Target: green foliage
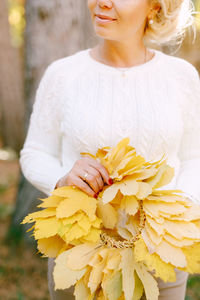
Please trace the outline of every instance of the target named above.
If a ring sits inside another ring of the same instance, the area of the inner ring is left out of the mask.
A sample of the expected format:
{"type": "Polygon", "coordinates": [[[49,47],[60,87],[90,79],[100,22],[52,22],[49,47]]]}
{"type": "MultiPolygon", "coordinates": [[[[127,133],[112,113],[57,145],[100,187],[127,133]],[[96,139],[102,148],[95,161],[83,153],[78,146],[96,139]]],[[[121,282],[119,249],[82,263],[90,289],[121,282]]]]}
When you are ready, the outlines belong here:
{"type": "MultiPolygon", "coordinates": [[[[1,194],[5,193],[8,187],[7,188],[7,184],[1,183],[0,184],[0,194],[1,194]]],[[[1,211],[1,207],[0,209],[1,211]]],[[[0,212],[0,214],[1,214],[1,213],[0,212]]]]}
{"type": "Polygon", "coordinates": [[[21,292],[18,292],[17,295],[17,300],[25,300],[25,298],[21,292]]]}
{"type": "Polygon", "coordinates": [[[187,287],[190,288],[194,288],[195,286],[199,287],[200,290],[200,276],[191,276],[188,278],[187,287]]]}
{"type": "MultiPolygon", "coordinates": [[[[14,206],[12,205],[0,203],[0,219],[3,219],[9,216],[13,213],[14,210],[14,206]]],[[[6,191],[6,187],[2,185],[0,185],[0,193],[4,188],[6,191]]]]}
{"type": "Polygon", "coordinates": [[[190,275],[187,282],[187,295],[185,299],[186,300],[199,300],[200,298],[199,299],[200,285],[200,276],[198,275],[190,275]]]}

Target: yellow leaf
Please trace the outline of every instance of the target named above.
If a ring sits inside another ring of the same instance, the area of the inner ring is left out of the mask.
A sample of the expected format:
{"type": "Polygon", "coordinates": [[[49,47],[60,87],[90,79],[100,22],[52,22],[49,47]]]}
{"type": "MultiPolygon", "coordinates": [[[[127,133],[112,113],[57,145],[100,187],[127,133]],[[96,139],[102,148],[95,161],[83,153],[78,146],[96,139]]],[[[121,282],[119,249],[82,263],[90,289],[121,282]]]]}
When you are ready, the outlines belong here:
{"type": "MultiPolygon", "coordinates": [[[[112,251],[112,249],[110,249],[106,247],[102,247],[100,248],[98,253],[101,258],[103,259],[107,259],[109,255],[110,251],[112,251]]],[[[115,249],[113,250],[115,251],[117,250],[115,249]]]]}
{"type": "Polygon", "coordinates": [[[72,248],[72,245],[64,244],[64,245],[60,250],[57,256],[58,256],[62,253],[72,248]]]}
{"type": "Polygon", "coordinates": [[[159,217],[152,213],[151,209],[148,209],[148,205],[147,208],[144,204],[145,201],[143,201],[143,209],[145,213],[145,215],[146,215],[152,219],[156,221],[156,223],[163,225],[165,220],[163,216],[159,216],[159,217]]]}
{"type": "Polygon", "coordinates": [[[146,228],[144,228],[141,235],[142,235],[142,237],[147,247],[150,254],[153,254],[156,250],[156,246],[149,237],[149,235],[147,233],[146,228]]]}
{"type": "MultiPolygon", "coordinates": [[[[169,195],[178,193],[182,194],[184,192],[181,190],[176,189],[172,190],[168,189],[166,190],[162,190],[158,189],[160,190],[153,190],[153,193],[151,194],[156,195],[162,196],[160,195],[169,195]]],[[[181,199],[183,196],[181,195],[176,195],[181,199]]]]}
{"type": "Polygon", "coordinates": [[[82,237],[88,233],[88,231],[87,231],[82,228],[77,224],[73,224],[75,225],[72,225],[68,232],[67,232],[63,238],[66,242],[66,243],[70,243],[72,240],[79,239],[81,237],[82,237]]]}
{"type": "Polygon", "coordinates": [[[190,246],[194,244],[196,240],[191,239],[187,239],[185,238],[181,240],[177,239],[174,237],[166,233],[165,232],[164,239],[172,245],[176,247],[180,247],[181,248],[186,246],[190,246]]]}
{"type": "Polygon", "coordinates": [[[176,267],[185,267],[187,262],[185,256],[183,252],[180,248],[173,246],[164,240],[156,247],[156,252],[164,262],[169,263],[170,263],[176,267]]]}
{"type": "Polygon", "coordinates": [[[109,300],[118,300],[122,293],[122,276],[121,271],[118,271],[114,273],[110,276],[107,276],[104,283],[103,284],[103,289],[105,294],[109,300]]]}
{"type": "Polygon", "coordinates": [[[74,223],[79,221],[81,220],[83,216],[83,212],[78,212],[80,213],[75,213],[75,214],[69,217],[62,219],[62,222],[64,226],[66,225],[70,225],[74,224],[74,223]]]}
{"type": "Polygon", "coordinates": [[[84,211],[92,221],[93,220],[95,219],[96,205],[96,199],[88,196],[84,193],[80,195],[82,196],[79,198],[79,195],[75,193],[73,196],[68,199],[63,200],[59,205],[57,208],[57,218],[66,218],[71,216],[80,211],[84,211]]]}
{"type": "Polygon", "coordinates": [[[184,198],[181,197],[173,194],[167,193],[169,194],[162,194],[164,193],[160,194],[154,192],[156,191],[153,191],[152,194],[147,197],[147,200],[151,200],[159,202],[163,201],[161,202],[177,203],[177,202],[185,204],[185,202],[184,198]]]}
{"type": "Polygon", "coordinates": [[[57,233],[60,237],[65,239],[65,237],[64,236],[68,233],[72,226],[72,224],[70,224],[66,225],[60,226],[57,232],[57,233]]]}
{"type": "Polygon", "coordinates": [[[89,217],[83,214],[82,217],[78,222],[78,224],[84,231],[89,232],[89,231],[91,227],[91,222],[89,218],[87,218],[89,217]]]}
{"type": "MultiPolygon", "coordinates": [[[[102,257],[100,256],[98,250],[95,255],[94,253],[94,256],[90,259],[89,266],[93,267],[98,264],[102,262],[102,257]]],[[[89,275],[88,277],[88,282],[89,280],[89,275]]]]}
{"type": "Polygon", "coordinates": [[[139,199],[145,199],[150,193],[151,195],[152,189],[152,188],[148,183],[142,182],[138,182],[139,188],[137,193],[136,196],[139,199]]]}
{"type": "MultiPolygon", "coordinates": [[[[103,293],[102,289],[101,288],[97,294],[97,300],[107,300],[107,299],[103,293]]],[[[124,299],[123,298],[123,300],[124,300],[124,299]]]]}
{"type": "Polygon", "coordinates": [[[133,294],[135,287],[135,279],[134,275],[135,263],[133,252],[134,251],[130,248],[126,249],[123,249],[121,252],[122,260],[121,258],[122,277],[122,285],[125,297],[126,300],[132,300],[133,298],[133,294]]]}
{"type": "Polygon", "coordinates": [[[96,156],[90,153],[85,152],[81,152],[79,153],[83,156],[88,156],[94,158],[92,159],[96,159],[96,156]]]}
{"type": "MultiPolygon", "coordinates": [[[[65,244],[68,245],[68,249],[72,247],[73,246],[77,246],[81,244],[82,243],[81,238],[79,239],[75,239],[70,241],[70,244],[65,244]]],[[[67,243],[69,243],[68,241],[67,243]]]]}
{"type": "Polygon", "coordinates": [[[134,153],[135,155],[135,150],[133,150],[129,152],[125,155],[124,156],[121,161],[113,172],[112,175],[112,176],[117,177],[120,173],[123,177],[123,173],[130,169],[128,166],[128,165],[133,158],[134,153]]]}
{"type": "Polygon", "coordinates": [[[96,219],[93,219],[95,220],[91,222],[92,226],[96,228],[100,228],[102,223],[102,220],[100,218],[96,217],[96,219]]]}
{"type": "Polygon", "coordinates": [[[58,207],[57,209],[62,216],[60,216],[61,218],[68,217],[74,214],[76,211],[81,210],[85,211],[87,215],[87,211],[90,212],[94,210],[94,211],[93,215],[95,213],[96,205],[96,199],[87,195],[87,194],[78,188],[77,187],[73,188],[72,186],[64,186],[54,190],[52,193],[53,195],[67,198],[68,199],[62,201],[58,207]],[[68,213],[68,209],[65,204],[69,204],[72,211],[75,211],[70,214],[70,210],[68,213]],[[62,215],[60,209],[61,211],[60,206],[64,208],[65,210],[62,215]],[[85,205],[85,210],[82,208],[84,207],[83,202],[85,205]],[[78,210],[78,205],[80,205],[80,207],[78,210]],[[65,201],[69,199],[69,202],[65,201]],[[65,214],[66,211],[66,216],[65,214]]]}
{"type": "Polygon", "coordinates": [[[186,208],[182,205],[178,203],[169,203],[163,202],[151,201],[145,200],[143,203],[143,208],[151,212],[151,214],[155,216],[156,217],[169,215],[169,218],[171,214],[172,215],[181,214],[186,211],[186,208]]]}
{"type": "Polygon", "coordinates": [[[97,216],[102,220],[103,224],[104,227],[109,229],[113,229],[115,226],[117,222],[117,212],[115,210],[109,203],[105,204],[100,200],[99,200],[97,204],[97,216]]]}
{"type": "Polygon", "coordinates": [[[65,199],[64,197],[52,196],[49,197],[45,199],[42,199],[43,203],[42,202],[39,206],[38,204],[38,207],[46,208],[51,207],[57,207],[60,202],[65,199]]]}
{"type": "Polygon", "coordinates": [[[146,217],[146,221],[151,227],[152,228],[156,231],[158,235],[163,235],[164,231],[164,227],[163,224],[157,223],[156,220],[147,215],[146,217]]]}
{"type": "Polygon", "coordinates": [[[121,237],[128,240],[132,238],[132,236],[130,232],[125,228],[121,227],[117,227],[118,233],[121,237]]]}
{"type": "Polygon", "coordinates": [[[53,208],[50,208],[46,209],[40,210],[36,212],[34,212],[25,217],[23,221],[22,220],[21,224],[30,223],[34,222],[36,219],[46,218],[51,217],[56,215],[56,210],[53,208]]]}
{"type": "Polygon", "coordinates": [[[188,221],[200,220],[200,205],[193,203],[193,205],[192,206],[187,208],[187,209],[182,215],[173,217],[173,219],[185,221],[190,222],[188,221]]]}
{"type": "Polygon", "coordinates": [[[89,244],[82,244],[72,248],[70,254],[69,252],[68,257],[66,263],[67,267],[73,270],[80,270],[86,267],[90,260],[95,254],[98,250],[99,249],[96,249],[97,245],[95,244],[91,244],[87,243],[89,244]]]}
{"type": "Polygon", "coordinates": [[[107,259],[106,269],[111,270],[118,270],[120,262],[121,262],[121,256],[119,252],[120,251],[115,251],[115,253],[110,256],[112,257],[109,257],[108,261],[107,259]]]}
{"type": "Polygon", "coordinates": [[[161,165],[165,164],[165,161],[167,160],[164,159],[166,155],[164,153],[162,157],[161,158],[161,159],[158,160],[153,162],[147,162],[146,165],[149,166],[149,163],[151,167],[154,167],[158,169],[161,165]]]}
{"type": "Polygon", "coordinates": [[[146,182],[153,188],[155,188],[156,184],[158,184],[160,182],[164,172],[165,172],[166,168],[167,168],[166,163],[166,161],[163,161],[156,174],[155,176],[154,174],[154,176],[150,178],[145,180],[145,182],[146,182]]]}
{"type": "Polygon", "coordinates": [[[145,168],[141,170],[135,171],[134,174],[130,175],[131,177],[132,178],[138,181],[144,180],[153,176],[157,173],[157,169],[153,167],[152,167],[149,169],[145,168]]]}
{"type": "Polygon", "coordinates": [[[142,156],[138,155],[134,155],[134,156],[130,158],[128,157],[125,162],[125,159],[123,159],[121,165],[120,163],[116,169],[116,172],[112,175],[115,175],[119,179],[123,179],[121,178],[127,175],[131,175],[135,172],[141,170],[145,162],[145,160],[142,156]]]}
{"type": "Polygon", "coordinates": [[[143,286],[141,281],[138,276],[136,272],[134,272],[135,283],[135,287],[133,296],[132,300],[140,300],[143,294],[143,286]]]}
{"type": "Polygon", "coordinates": [[[127,177],[122,180],[121,179],[121,183],[120,190],[123,195],[127,195],[129,196],[136,195],[136,193],[137,193],[139,189],[139,185],[137,181],[130,179],[127,177]]]}
{"type": "Polygon", "coordinates": [[[119,190],[116,195],[114,199],[110,202],[111,204],[115,209],[116,210],[118,210],[120,208],[122,200],[124,196],[120,191],[121,190],[119,190]]]}
{"type": "Polygon", "coordinates": [[[114,184],[106,189],[105,190],[102,196],[102,199],[103,203],[108,203],[112,201],[115,197],[119,189],[123,195],[127,195],[129,196],[136,195],[137,191],[138,193],[139,186],[137,181],[128,178],[128,177],[124,179],[123,179],[119,182],[114,183],[114,184]]]}
{"type": "Polygon", "coordinates": [[[174,176],[175,170],[174,172],[174,168],[169,166],[170,165],[166,165],[165,170],[162,175],[159,181],[154,185],[154,189],[156,189],[168,184],[169,183],[170,183],[174,176]]]}
{"type": "Polygon", "coordinates": [[[83,281],[83,279],[80,280],[76,283],[74,291],[74,295],[76,300],[93,300],[94,296],[94,295],[91,294],[89,288],[86,287],[83,281]]]}
{"type": "Polygon", "coordinates": [[[64,198],[64,199],[68,198],[75,197],[75,195],[81,196],[85,193],[77,187],[73,188],[75,187],[69,186],[64,186],[60,187],[52,191],[52,196],[55,196],[64,198]]]}
{"type": "Polygon", "coordinates": [[[68,268],[67,265],[68,257],[72,250],[71,248],[70,250],[68,250],[59,255],[55,260],[55,266],[53,271],[53,275],[55,284],[55,290],[60,289],[65,289],[70,287],[74,285],[77,281],[81,279],[85,273],[87,269],[85,268],[81,270],[77,270],[75,271],[68,268]]]}
{"type": "Polygon", "coordinates": [[[127,136],[127,138],[125,138],[119,141],[115,147],[111,148],[111,150],[109,154],[109,161],[113,161],[112,162],[114,165],[118,165],[121,161],[126,152],[126,148],[128,145],[130,140],[127,136]]]}
{"type": "Polygon", "coordinates": [[[107,153],[111,150],[111,147],[107,146],[106,147],[98,148],[96,155],[98,158],[105,157],[107,153]]]}
{"type": "Polygon", "coordinates": [[[142,239],[136,241],[134,249],[134,254],[136,261],[140,262],[144,262],[148,269],[152,271],[154,270],[155,271],[155,275],[156,277],[160,277],[163,281],[168,282],[174,282],[176,279],[176,274],[174,270],[174,266],[170,263],[166,263],[163,261],[161,259],[156,253],[150,254],[147,249],[146,245],[142,239]]]}
{"type": "Polygon", "coordinates": [[[157,282],[153,277],[148,271],[146,267],[142,263],[138,263],[136,264],[135,265],[135,269],[137,273],[137,274],[141,281],[144,287],[145,293],[147,300],[158,300],[159,293],[158,286],[157,282]]]}
{"type": "Polygon", "coordinates": [[[105,261],[102,261],[102,262],[94,266],[91,271],[89,279],[88,286],[90,289],[91,293],[94,293],[100,285],[103,277],[103,270],[105,266],[105,261]]]}
{"type": "Polygon", "coordinates": [[[106,187],[103,192],[102,195],[102,200],[104,204],[111,202],[115,197],[117,195],[118,191],[120,188],[120,183],[117,182],[115,183],[111,186],[106,187]]]}
{"type": "Polygon", "coordinates": [[[122,203],[124,203],[124,207],[121,208],[124,209],[125,209],[126,213],[130,215],[134,215],[133,216],[137,213],[139,208],[139,204],[137,198],[134,196],[124,196],[122,200],[122,203]]]}
{"type": "MultiPolygon", "coordinates": [[[[139,214],[134,215],[136,216],[128,216],[128,218],[125,218],[124,221],[126,223],[121,222],[120,226],[121,226],[129,230],[132,235],[132,237],[136,235],[138,233],[139,221],[139,214]]],[[[122,220],[123,222],[123,219],[122,220]]]]}
{"type": "Polygon", "coordinates": [[[57,256],[64,245],[64,241],[56,235],[56,236],[51,237],[47,238],[39,239],[37,245],[38,250],[47,257],[55,258],[57,256]]]}
{"type": "Polygon", "coordinates": [[[56,235],[61,224],[60,224],[59,220],[58,220],[54,217],[49,217],[51,218],[41,219],[37,219],[37,221],[35,224],[35,228],[34,235],[35,239],[39,239],[51,237],[56,235]]]}
{"type": "Polygon", "coordinates": [[[195,273],[200,273],[200,244],[199,242],[193,245],[182,249],[184,254],[186,257],[187,263],[187,267],[183,269],[183,270],[192,274],[195,273]]]}
{"type": "Polygon", "coordinates": [[[139,223],[139,219],[136,218],[136,215],[135,217],[131,217],[130,216],[129,221],[125,226],[125,228],[129,230],[130,233],[131,231],[132,237],[136,235],[138,231],[139,223]]]}
{"type": "Polygon", "coordinates": [[[101,231],[102,230],[92,227],[91,226],[90,232],[86,235],[84,235],[82,239],[84,241],[82,242],[87,242],[96,243],[98,240],[99,242],[101,231]]]}
{"type": "Polygon", "coordinates": [[[89,279],[90,273],[92,268],[88,265],[87,268],[87,270],[82,279],[83,279],[83,281],[86,287],[87,287],[89,279]]]}
{"type": "Polygon", "coordinates": [[[177,221],[172,221],[166,220],[164,226],[167,232],[171,235],[178,239],[188,238],[193,239],[200,239],[200,229],[191,222],[177,221]]]}
{"type": "Polygon", "coordinates": [[[156,245],[159,245],[161,242],[163,237],[162,236],[157,234],[156,231],[155,232],[147,222],[146,221],[145,228],[147,233],[152,242],[156,245]]]}

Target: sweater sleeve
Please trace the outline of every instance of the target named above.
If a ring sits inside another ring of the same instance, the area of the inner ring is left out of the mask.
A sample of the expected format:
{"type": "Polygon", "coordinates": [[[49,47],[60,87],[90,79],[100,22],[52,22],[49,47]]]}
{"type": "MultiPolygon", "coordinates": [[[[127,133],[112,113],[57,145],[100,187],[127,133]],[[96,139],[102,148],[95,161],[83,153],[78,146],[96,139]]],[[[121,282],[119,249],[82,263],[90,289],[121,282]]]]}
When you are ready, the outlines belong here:
{"type": "Polygon", "coordinates": [[[189,70],[189,74],[187,78],[187,95],[186,104],[184,108],[183,117],[183,133],[179,150],[178,154],[181,162],[180,167],[180,171],[177,178],[177,188],[181,189],[194,203],[200,204],[200,82],[199,75],[195,67],[190,64],[189,70]]]}
{"type": "Polygon", "coordinates": [[[54,188],[57,181],[68,172],[63,167],[60,160],[61,132],[60,127],[61,121],[60,86],[59,77],[57,73],[57,63],[53,62],[46,69],[37,89],[35,100],[30,118],[29,125],[25,141],[23,147],[20,152],[20,158],[19,158],[21,169],[26,179],[35,187],[49,196],[54,188]]]}

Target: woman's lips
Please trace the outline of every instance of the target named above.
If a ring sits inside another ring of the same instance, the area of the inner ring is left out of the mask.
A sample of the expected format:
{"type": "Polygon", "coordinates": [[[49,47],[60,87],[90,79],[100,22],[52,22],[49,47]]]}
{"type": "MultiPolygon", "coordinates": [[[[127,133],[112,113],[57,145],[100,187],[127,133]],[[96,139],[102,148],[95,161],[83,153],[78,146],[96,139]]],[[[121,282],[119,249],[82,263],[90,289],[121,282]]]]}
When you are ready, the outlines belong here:
{"type": "Polygon", "coordinates": [[[110,23],[116,21],[116,19],[114,19],[103,17],[96,15],[95,18],[96,22],[99,23],[103,24],[108,23],[110,23]]]}

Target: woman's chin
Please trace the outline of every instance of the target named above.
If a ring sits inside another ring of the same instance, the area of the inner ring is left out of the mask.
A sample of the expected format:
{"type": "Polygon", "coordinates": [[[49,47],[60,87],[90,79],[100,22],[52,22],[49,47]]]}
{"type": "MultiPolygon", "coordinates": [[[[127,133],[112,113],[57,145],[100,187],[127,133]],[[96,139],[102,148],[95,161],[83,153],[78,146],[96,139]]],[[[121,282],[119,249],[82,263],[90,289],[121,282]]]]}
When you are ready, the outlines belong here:
{"type": "Polygon", "coordinates": [[[114,40],[114,38],[107,28],[103,28],[96,26],[94,28],[95,34],[99,37],[107,39],[114,40]]]}

